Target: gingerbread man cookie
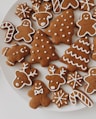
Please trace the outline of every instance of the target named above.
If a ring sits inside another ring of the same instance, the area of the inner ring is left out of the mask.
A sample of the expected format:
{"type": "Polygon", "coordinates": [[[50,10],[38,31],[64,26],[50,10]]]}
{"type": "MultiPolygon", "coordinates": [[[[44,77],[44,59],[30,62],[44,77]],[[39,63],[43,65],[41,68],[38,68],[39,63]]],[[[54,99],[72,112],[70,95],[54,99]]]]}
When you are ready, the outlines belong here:
{"type": "Polygon", "coordinates": [[[49,86],[50,91],[58,91],[58,90],[60,87],[61,86],[65,84],[66,82],[65,75],[66,77],[67,71],[65,68],[66,67],[61,67],[59,68],[55,65],[50,65],[48,69],[49,73],[50,74],[46,76],[46,78],[49,82],[48,88],[49,86]]]}
{"type": "Polygon", "coordinates": [[[95,60],[96,62],[96,37],[94,37],[93,43],[91,47],[92,52],[92,56],[91,56],[93,60],[95,60]]]}
{"type": "Polygon", "coordinates": [[[85,81],[87,85],[86,88],[86,92],[89,94],[94,94],[92,93],[96,92],[96,67],[92,67],[94,68],[90,68],[88,72],[88,75],[84,77],[84,81],[85,81]]]}
{"type": "Polygon", "coordinates": [[[93,17],[92,19],[92,16],[90,12],[85,12],[82,14],[82,18],[78,21],[76,22],[78,23],[76,23],[79,28],[78,33],[77,33],[79,37],[85,37],[86,35],[93,36],[96,34],[96,28],[95,27],[96,21],[93,17]]]}
{"type": "Polygon", "coordinates": [[[62,0],[61,5],[61,9],[65,10],[71,7],[74,9],[78,8],[79,6],[79,1],[77,0],[62,0]]]}
{"type": "Polygon", "coordinates": [[[34,68],[32,68],[30,63],[28,62],[23,62],[23,66],[22,70],[18,71],[16,71],[16,77],[14,81],[13,82],[14,87],[17,87],[15,88],[20,89],[24,87],[25,86],[31,86],[32,84],[32,80],[36,77],[38,76],[38,70],[34,68]]]}
{"type": "Polygon", "coordinates": [[[68,98],[69,96],[63,89],[59,89],[59,90],[53,93],[53,95],[52,102],[56,104],[58,107],[59,108],[64,107],[62,106],[68,105],[68,100],[69,102],[68,98]]]}
{"type": "Polygon", "coordinates": [[[32,88],[28,93],[28,95],[32,98],[29,105],[31,105],[29,106],[35,109],[40,106],[47,107],[50,103],[51,101],[49,97],[48,96],[48,95],[50,92],[46,86],[42,81],[38,80],[34,80],[32,88]]]}
{"type": "Polygon", "coordinates": [[[24,45],[22,45],[14,44],[11,48],[7,47],[6,46],[3,50],[3,55],[7,57],[7,64],[11,66],[13,66],[17,63],[15,62],[20,62],[24,61],[25,57],[29,55],[30,53],[30,48],[28,46],[24,45]]]}
{"type": "Polygon", "coordinates": [[[35,32],[36,31],[32,28],[32,24],[30,20],[26,19],[24,19],[21,24],[21,25],[16,28],[16,35],[15,33],[14,38],[16,41],[20,41],[23,40],[27,43],[33,42],[32,41],[32,36],[35,32]]]}

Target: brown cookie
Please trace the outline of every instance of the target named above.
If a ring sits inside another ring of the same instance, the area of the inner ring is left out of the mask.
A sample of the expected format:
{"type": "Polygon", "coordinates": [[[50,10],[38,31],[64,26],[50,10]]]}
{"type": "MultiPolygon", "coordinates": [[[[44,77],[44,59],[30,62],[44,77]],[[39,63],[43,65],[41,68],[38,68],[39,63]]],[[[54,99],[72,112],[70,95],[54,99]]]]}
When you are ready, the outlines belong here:
{"type": "Polygon", "coordinates": [[[52,102],[56,104],[58,107],[59,108],[64,107],[62,106],[68,105],[69,100],[68,99],[69,95],[62,89],[59,89],[59,90],[53,93],[53,95],[52,102]]]}
{"type": "Polygon", "coordinates": [[[4,22],[3,22],[0,27],[2,29],[6,30],[7,28],[7,32],[6,33],[4,42],[9,43],[13,40],[13,38],[15,31],[15,26],[10,22],[6,22],[8,21],[4,22]]]}
{"type": "Polygon", "coordinates": [[[48,96],[48,95],[50,92],[46,86],[42,81],[38,80],[34,80],[32,88],[28,93],[28,95],[32,98],[30,102],[30,107],[34,108],[34,109],[40,106],[47,107],[50,103],[51,101],[49,97],[48,96]]]}
{"type": "Polygon", "coordinates": [[[38,76],[38,70],[34,68],[31,67],[31,64],[27,62],[23,62],[23,68],[21,70],[17,71],[16,72],[16,76],[14,81],[13,82],[14,87],[18,89],[20,89],[24,87],[25,86],[31,86],[32,84],[32,80],[36,77],[38,76]]]}
{"type": "Polygon", "coordinates": [[[93,107],[93,101],[83,92],[79,90],[73,90],[71,94],[69,96],[70,102],[75,105],[77,104],[77,99],[81,101],[85,106],[89,107],[93,107]]]}
{"type": "Polygon", "coordinates": [[[58,59],[58,57],[56,53],[55,54],[55,49],[51,42],[44,32],[40,30],[37,30],[34,36],[34,39],[32,43],[31,54],[31,60],[30,61],[33,65],[35,63],[39,63],[44,67],[48,66],[50,62],[58,59]]]}
{"type": "Polygon", "coordinates": [[[50,65],[49,65],[48,69],[49,73],[46,77],[46,78],[49,82],[48,86],[51,92],[52,91],[58,91],[58,90],[60,87],[61,86],[65,84],[66,82],[65,75],[66,77],[67,71],[65,67],[60,67],[59,69],[56,65],[52,64],[50,65]]]}
{"type": "Polygon", "coordinates": [[[52,37],[52,42],[55,44],[64,43],[70,45],[72,42],[72,37],[74,33],[74,17],[73,10],[72,9],[68,9],[68,10],[63,11],[61,15],[57,16],[53,21],[52,19],[50,26],[49,27],[45,29],[45,33],[49,36],[52,37]]]}
{"type": "Polygon", "coordinates": [[[77,88],[76,89],[79,87],[82,87],[83,85],[82,86],[83,78],[76,70],[75,72],[71,73],[68,74],[67,79],[67,84],[69,84],[73,89],[77,88]]]}
{"type": "Polygon", "coordinates": [[[30,50],[28,46],[24,45],[22,45],[14,44],[11,48],[7,47],[4,48],[2,52],[5,57],[6,55],[7,59],[7,64],[11,66],[13,66],[17,63],[15,62],[20,62],[24,61],[24,60],[26,57],[27,56],[30,54],[30,50]]]}
{"type": "Polygon", "coordinates": [[[89,40],[86,36],[85,38],[82,38],[73,43],[70,47],[70,48],[65,51],[65,53],[61,59],[61,61],[65,63],[66,65],[67,63],[67,68],[70,72],[74,72],[74,71],[78,70],[86,72],[88,69],[88,64],[90,60],[89,58],[90,50],[90,45],[89,40]]]}
{"type": "Polygon", "coordinates": [[[86,87],[86,91],[88,94],[92,94],[96,92],[96,67],[93,67],[89,69],[88,73],[89,74],[84,77],[84,81],[86,82],[87,86],[86,87]]]}
{"type": "Polygon", "coordinates": [[[17,41],[21,41],[22,40],[26,42],[27,43],[33,42],[32,41],[32,36],[35,32],[36,31],[32,28],[32,24],[30,20],[26,19],[24,19],[21,24],[20,26],[16,27],[16,32],[14,36],[14,39],[17,41]]]}
{"type": "Polygon", "coordinates": [[[27,4],[28,3],[25,3],[17,5],[16,12],[15,13],[21,20],[26,19],[30,19],[31,14],[32,10],[27,4]]]}
{"type": "Polygon", "coordinates": [[[94,37],[93,43],[91,49],[92,47],[91,51],[92,49],[92,59],[96,61],[96,37],[94,37]]]}

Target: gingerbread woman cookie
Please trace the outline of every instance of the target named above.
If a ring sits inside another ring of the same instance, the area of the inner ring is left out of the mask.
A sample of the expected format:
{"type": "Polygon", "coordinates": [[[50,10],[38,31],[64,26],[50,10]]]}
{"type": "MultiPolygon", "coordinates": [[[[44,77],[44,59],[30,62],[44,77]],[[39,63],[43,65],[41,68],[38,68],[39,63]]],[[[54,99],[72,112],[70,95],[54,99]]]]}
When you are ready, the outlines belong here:
{"type": "Polygon", "coordinates": [[[96,92],[96,67],[92,67],[94,68],[90,68],[88,72],[88,75],[84,77],[84,81],[85,81],[87,85],[86,88],[86,92],[89,94],[94,94],[92,93],[96,92]]]}
{"type": "Polygon", "coordinates": [[[28,93],[28,95],[32,98],[29,105],[31,105],[29,106],[35,109],[40,106],[47,107],[50,103],[51,101],[49,97],[48,96],[48,95],[50,92],[46,86],[42,81],[38,80],[34,80],[32,88],[28,93]]]}
{"type": "Polygon", "coordinates": [[[50,91],[58,91],[58,90],[60,87],[61,86],[65,84],[66,82],[65,75],[66,77],[67,71],[65,68],[66,67],[61,67],[59,68],[55,65],[51,65],[53,64],[49,65],[48,72],[49,70],[49,75],[46,76],[46,78],[49,82],[48,88],[49,86],[50,91]]]}
{"type": "Polygon", "coordinates": [[[52,102],[56,104],[58,107],[59,108],[64,107],[62,106],[68,105],[68,100],[69,102],[68,98],[69,96],[63,89],[59,89],[59,90],[53,93],[53,95],[52,102]]]}
{"type": "Polygon", "coordinates": [[[38,70],[34,68],[32,68],[30,63],[28,62],[23,62],[23,66],[22,70],[16,71],[16,77],[14,81],[13,82],[14,87],[18,89],[20,89],[24,87],[25,86],[31,86],[32,84],[32,80],[36,77],[38,76],[38,70]]]}
{"type": "Polygon", "coordinates": [[[61,5],[61,9],[65,10],[71,7],[74,9],[77,9],[79,6],[79,1],[77,0],[62,0],[61,5]]]}
{"type": "Polygon", "coordinates": [[[23,40],[27,43],[33,42],[32,41],[32,36],[35,32],[36,31],[32,28],[32,24],[30,20],[26,19],[24,19],[21,24],[21,25],[16,28],[16,35],[15,33],[14,38],[16,41],[20,41],[23,40]]]}
{"type": "Polygon", "coordinates": [[[78,33],[77,33],[79,37],[85,37],[86,35],[93,36],[96,34],[96,30],[95,26],[96,22],[96,19],[92,18],[92,16],[90,12],[85,12],[82,14],[82,18],[78,21],[76,22],[78,23],[76,23],[79,28],[78,33]]]}
{"type": "Polygon", "coordinates": [[[24,61],[25,57],[29,55],[30,53],[30,48],[28,46],[24,45],[22,45],[14,44],[11,48],[7,47],[6,46],[3,50],[3,55],[7,57],[7,64],[11,66],[13,66],[17,63],[15,62],[20,62],[24,61]]]}

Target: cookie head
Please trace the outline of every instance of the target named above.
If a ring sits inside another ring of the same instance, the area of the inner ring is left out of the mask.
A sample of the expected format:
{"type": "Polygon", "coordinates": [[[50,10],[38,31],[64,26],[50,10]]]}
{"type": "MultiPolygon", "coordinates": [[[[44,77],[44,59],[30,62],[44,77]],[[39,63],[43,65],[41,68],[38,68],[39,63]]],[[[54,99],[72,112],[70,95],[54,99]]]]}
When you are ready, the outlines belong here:
{"type": "Polygon", "coordinates": [[[90,20],[90,16],[91,17],[89,13],[85,13],[82,15],[82,19],[85,20],[90,20]]]}
{"type": "Polygon", "coordinates": [[[96,68],[93,68],[89,70],[89,74],[94,76],[95,74],[96,76],[96,68]]]}
{"type": "Polygon", "coordinates": [[[28,79],[27,75],[22,72],[18,71],[16,73],[16,77],[13,83],[14,86],[19,89],[19,88],[23,87],[24,84],[28,84],[29,86],[30,82],[28,79]]]}
{"type": "Polygon", "coordinates": [[[30,20],[25,19],[24,21],[23,19],[22,26],[28,27],[32,24],[28,21],[30,20]]]}

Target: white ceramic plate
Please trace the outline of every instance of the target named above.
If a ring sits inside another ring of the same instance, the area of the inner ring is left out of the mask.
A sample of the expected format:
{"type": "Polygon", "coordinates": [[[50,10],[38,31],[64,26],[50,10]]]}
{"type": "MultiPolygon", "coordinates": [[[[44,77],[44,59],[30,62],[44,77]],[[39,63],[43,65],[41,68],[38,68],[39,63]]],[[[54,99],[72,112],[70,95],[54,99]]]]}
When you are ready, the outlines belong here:
{"type": "MultiPolygon", "coordinates": [[[[27,94],[30,89],[30,87],[24,87],[23,89],[19,90],[14,88],[12,83],[15,77],[15,74],[16,70],[20,69],[21,68],[20,66],[22,65],[18,64],[16,66],[12,67],[11,67],[7,65],[6,64],[6,59],[7,61],[6,57],[2,56],[2,49],[7,46],[10,46],[10,44],[8,44],[4,43],[4,38],[6,31],[2,30],[0,30],[0,65],[7,81],[8,81],[10,85],[15,91],[17,93],[18,93],[28,104],[30,99],[27,94]]],[[[16,2],[8,12],[6,16],[5,17],[4,21],[8,21],[12,22],[15,26],[18,26],[21,22],[21,21],[15,14],[16,7],[18,3],[22,3],[27,2],[30,7],[31,7],[31,3],[30,0],[20,0],[16,2]]],[[[79,103],[76,105],[75,106],[69,103],[69,105],[67,106],[65,106],[59,109],[57,107],[55,104],[51,104],[49,107],[45,108],[43,108],[43,109],[46,109],[52,111],[64,112],[73,111],[79,110],[84,108],[85,106],[83,104],[79,103]]],[[[38,64],[32,66],[35,67],[40,71],[41,71],[41,73],[38,77],[37,79],[39,79],[46,83],[46,85],[48,84],[47,79],[46,81],[45,77],[48,73],[47,68],[43,68],[38,64]]],[[[64,53],[64,52],[68,47],[69,49],[69,46],[62,44],[54,47],[56,47],[56,51],[59,55],[60,53],[60,58],[64,53]]],[[[63,87],[66,92],[70,93],[72,90],[69,86],[65,86],[63,87]]],[[[75,10],[75,15],[76,19],[75,19],[76,21],[79,17],[81,13],[81,12],[77,10],[76,12],[75,10]]],[[[51,62],[57,65],[58,66],[62,66],[65,64],[58,62],[60,61],[55,61],[57,62],[51,62]]],[[[90,66],[96,66],[96,62],[92,61],[91,62],[89,65],[90,66]]],[[[91,97],[93,101],[96,101],[96,96],[92,95],[91,97]]],[[[36,27],[34,20],[33,22],[32,20],[34,28],[37,29],[37,25],[36,27]]],[[[74,41],[77,39],[78,39],[75,35],[73,38],[73,42],[74,41]]],[[[92,43],[93,38],[90,38],[90,42],[92,43]]],[[[83,75],[85,75],[84,73],[83,75]]],[[[41,110],[42,108],[40,108],[41,110]]]]}

